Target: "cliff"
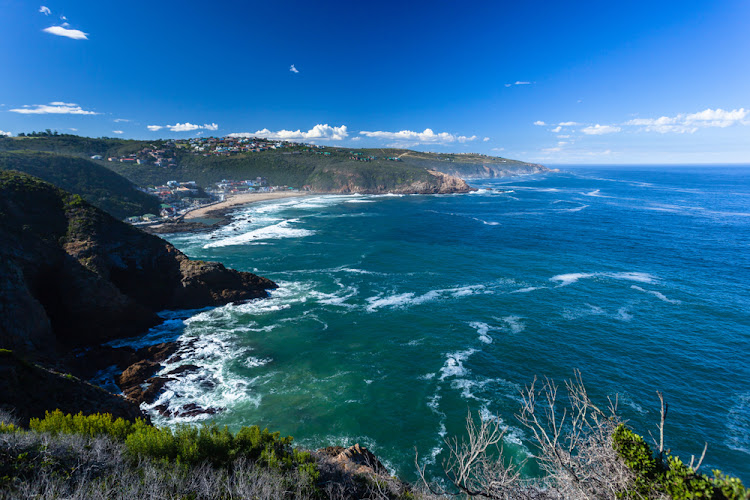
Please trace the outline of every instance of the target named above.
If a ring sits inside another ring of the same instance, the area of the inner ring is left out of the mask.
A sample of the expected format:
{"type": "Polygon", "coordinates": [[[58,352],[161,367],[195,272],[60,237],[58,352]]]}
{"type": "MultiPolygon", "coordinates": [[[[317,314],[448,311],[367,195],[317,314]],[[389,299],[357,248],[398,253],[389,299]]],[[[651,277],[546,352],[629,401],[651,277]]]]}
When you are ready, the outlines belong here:
{"type": "Polygon", "coordinates": [[[168,242],[121,222],[83,200],[31,176],[14,172],[0,172],[0,286],[0,346],[32,358],[53,361],[72,347],[98,344],[115,338],[135,335],[160,322],[156,312],[165,309],[187,309],[218,305],[267,296],[266,290],[277,287],[272,281],[249,273],[226,269],[222,264],[190,260],[168,242]]]}

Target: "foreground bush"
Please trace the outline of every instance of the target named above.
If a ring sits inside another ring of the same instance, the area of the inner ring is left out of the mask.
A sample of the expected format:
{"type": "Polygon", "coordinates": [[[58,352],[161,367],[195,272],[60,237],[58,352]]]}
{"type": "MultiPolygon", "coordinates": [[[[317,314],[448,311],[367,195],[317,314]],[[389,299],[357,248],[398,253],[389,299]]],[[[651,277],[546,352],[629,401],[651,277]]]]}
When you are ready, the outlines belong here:
{"type": "Polygon", "coordinates": [[[750,500],[750,493],[738,479],[725,476],[715,470],[712,477],[697,473],[703,458],[693,467],[694,458],[688,466],[664,449],[664,423],[668,409],[659,393],[662,402],[659,440],[655,453],[644,439],[627,428],[617,414],[617,401],[610,401],[606,410],[593,403],[589,397],[580,375],[577,371],[575,377],[565,383],[566,404],[558,396],[558,386],[547,378],[539,385],[536,379],[521,392],[522,406],[516,417],[531,436],[532,458],[544,474],[540,479],[523,478],[520,471],[523,464],[504,460],[502,454],[502,441],[504,433],[499,421],[483,419],[477,424],[471,416],[467,417],[467,438],[446,440],[448,457],[443,463],[445,480],[440,484],[426,480],[424,466],[417,465],[423,484],[432,494],[440,496],[463,496],[496,499],[673,499],[750,500]]]}
{"type": "Polygon", "coordinates": [[[12,491],[11,497],[69,498],[73,489],[82,496],[72,498],[99,497],[96,491],[110,492],[100,498],[136,497],[157,486],[143,484],[145,471],[153,477],[161,477],[158,497],[172,498],[195,494],[193,482],[199,477],[202,485],[211,485],[211,493],[203,492],[197,498],[246,498],[235,491],[266,491],[249,495],[263,498],[302,497],[318,495],[316,484],[319,474],[312,454],[291,448],[292,438],[254,426],[241,428],[236,434],[215,425],[180,426],[175,429],[153,427],[142,420],[132,422],[113,418],[110,414],[72,415],[57,410],[46,414],[45,419],[31,419],[28,432],[0,417],[0,497],[12,491]],[[253,478],[270,484],[251,486],[249,482],[253,478]]]}

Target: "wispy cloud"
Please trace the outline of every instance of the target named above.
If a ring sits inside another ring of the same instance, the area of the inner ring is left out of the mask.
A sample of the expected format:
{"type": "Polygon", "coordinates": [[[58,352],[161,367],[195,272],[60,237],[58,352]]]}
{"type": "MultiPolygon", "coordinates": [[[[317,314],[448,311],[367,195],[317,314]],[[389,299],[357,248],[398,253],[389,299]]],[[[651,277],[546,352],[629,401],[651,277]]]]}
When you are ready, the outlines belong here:
{"type": "Polygon", "coordinates": [[[347,127],[344,125],[336,127],[325,124],[318,124],[306,132],[299,129],[295,131],[287,130],[272,131],[266,128],[257,131],[253,133],[246,132],[229,134],[230,137],[261,137],[271,139],[294,141],[329,140],[342,140],[348,137],[347,127]]]}
{"type": "Polygon", "coordinates": [[[694,133],[700,129],[713,127],[724,128],[739,124],[746,125],[750,124],[746,119],[750,116],[750,111],[743,108],[727,111],[719,108],[714,110],[710,108],[700,112],[685,114],[678,114],[671,117],[663,116],[659,118],[640,118],[629,120],[625,125],[640,127],[644,131],[652,131],[660,133],[694,133]]]}
{"type": "Polygon", "coordinates": [[[516,85],[529,85],[532,83],[528,81],[517,81],[513,84],[516,85]]]}
{"type": "Polygon", "coordinates": [[[620,132],[622,129],[616,126],[595,124],[596,125],[586,127],[580,130],[585,134],[590,135],[601,135],[615,133],[620,132]]]}
{"type": "Polygon", "coordinates": [[[538,120],[533,123],[536,126],[546,126],[546,123],[544,121],[538,120]]]}
{"type": "Polygon", "coordinates": [[[397,141],[397,143],[422,144],[446,144],[458,142],[463,143],[473,141],[477,139],[477,135],[471,136],[455,135],[447,132],[435,133],[432,129],[428,128],[421,132],[404,130],[396,132],[380,131],[361,131],[360,134],[367,137],[388,140],[397,141]]]}
{"type": "Polygon", "coordinates": [[[218,130],[219,126],[215,123],[199,125],[197,124],[193,124],[189,122],[179,123],[179,122],[173,125],[148,125],[147,129],[151,131],[158,131],[165,128],[173,132],[185,132],[203,129],[205,130],[214,131],[218,130]]]}
{"type": "Polygon", "coordinates": [[[0,130],[0,137],[3,136],[12,136],[12,134],[13,133],[0,130]]]}
{"type": "Polygon", "coordinates": [[[289,71],[295,73],[299,73],[299,70],[297,70],[294,64],[292,64],[289,69],[289,71]]]}
{"type": "Polygon", "coordinates": [[[554,133],[558,133],[562,130],[562,126],[558,125],[558,126],[550,130],[554,133]]]}
{"type": "Polygon", "coordinates": [[[125,133],[121,130],[113,130],[112,132],[115,134],[122,134],[125,133]]]}
{"type": "Polygon", "coordinates": [[[483,142],[487,142],[490,141],[490,137],[484,137],[483,140],[483,142]]]}
{"type": "Polygon", "coordinates": [[[87,36],[88,34],[76,29],[70,29],[66,27],[68,23],[64,23],[66,24],[62,26],[53,26],[43,29],[42,31],[55,35],[70,38],[76,40],[88,40],[87,36]]]}
{"type": "Polygon", "coordinates": [[[131,120],[127,119],[118,118],[113,120],[115,123],[128,122],[131,120]]]}
{"type": "Polygon", "coordinates": [[[562,122],[558,123],[558,125],[564,127],[575,126],[580,125],[580,123],[573,121],[565,121],[567,122],[562,122]]]}
{"type": "Polygon", "coordinates": [[[82,109],[81,107],[74,103],[57,102],[52,102],[47,105],[25,105],[20,108],[10,109],[9,111],[22,114],[64,114],[87,115],[96,115],[101,114],[91,111],[82,109]]]}
{"type": "Polygon", "coordinates": [[[51,14],[51,10],[48,7],[44,6],[40,6],[38,12],[47,15],[47,16],[51,14]]]}

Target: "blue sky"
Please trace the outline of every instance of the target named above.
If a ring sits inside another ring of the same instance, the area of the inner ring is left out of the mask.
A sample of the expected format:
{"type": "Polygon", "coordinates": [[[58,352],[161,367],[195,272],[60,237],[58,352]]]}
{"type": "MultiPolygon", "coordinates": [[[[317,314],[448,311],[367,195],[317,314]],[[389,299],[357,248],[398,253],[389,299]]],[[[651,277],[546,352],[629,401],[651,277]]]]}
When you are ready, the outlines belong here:
{"type": "Polygon", "coordinates": [[[0,0],[0,133],[16,133],[49,128],[83,135],[134,138],[183,137],[245,133],[351,147],[407,147],[429,151],[477,152],[545,163],[750,163],[750,0],[589,2],[481,1],[443,2],[271,2],[121,2],[0,0]]]}

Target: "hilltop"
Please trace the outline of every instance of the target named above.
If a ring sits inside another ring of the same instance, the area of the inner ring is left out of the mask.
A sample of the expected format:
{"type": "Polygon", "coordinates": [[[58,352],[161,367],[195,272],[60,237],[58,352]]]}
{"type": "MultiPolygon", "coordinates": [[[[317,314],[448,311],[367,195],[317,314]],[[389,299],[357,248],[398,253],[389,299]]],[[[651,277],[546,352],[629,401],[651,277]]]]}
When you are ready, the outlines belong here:
{"type": "Polygon", "coordinates": [[[191,180],[205,188],[224,179],[243,179],[266,178],[269,184],[319,192],[364,193],[398,192],[405,193],[432,193],[465,192],[471,189],[462,179],[482,177],[498,177],[536,173],[548,171],[544,166],[503,158],[474,154],[452,154],[426,153],[403,149],[354,149],[343,147],[327,147],[298,144],[261,138],[211,138],[145,141],[104,138],[99,139],[67,135],[44,135],[29,137],[0,138],[0,151],[29,150],[89,158],[93,156],[102,159],[91,160],[118,173],[139,186],[163,185],[170,180],[191,180]]]}
{"type": "Polygon", "coordinates": [[[160,203],[157,198],[138,190],[133,183],[115,172],[89,159],[67,154],[59,154],[43,151],[26,150],[0,152],[0,170],[15,170],[40,178],[72,193],[80,195],[90,203],[120,219],[136,214],[159,213],[160,203]]]}

